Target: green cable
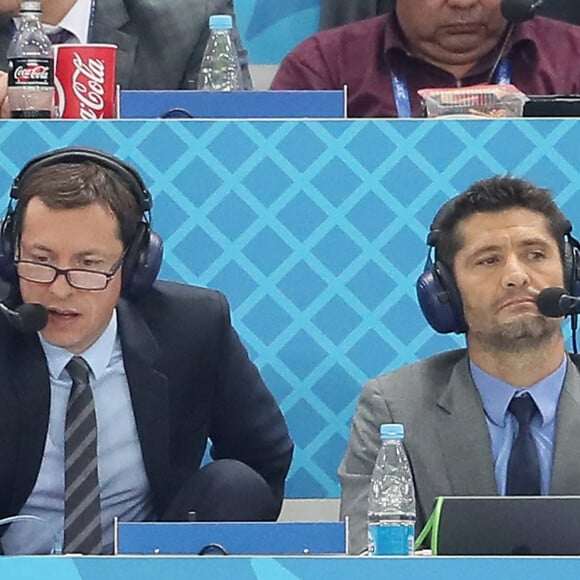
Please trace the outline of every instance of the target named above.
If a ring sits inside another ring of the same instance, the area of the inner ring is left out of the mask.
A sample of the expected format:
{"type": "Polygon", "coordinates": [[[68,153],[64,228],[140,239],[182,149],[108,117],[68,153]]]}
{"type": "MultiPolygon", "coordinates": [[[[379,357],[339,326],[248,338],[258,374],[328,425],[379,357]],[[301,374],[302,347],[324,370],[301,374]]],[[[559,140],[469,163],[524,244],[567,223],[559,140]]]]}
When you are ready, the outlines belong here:
{"type": "Polygon", "coordinates": [[[444,497],[437,497],[435,503],[434,508],[428,520],[416,540],[416,546],[419,550],[429,533],[431,533],[431,547],[432,555],[437,555],[438,547],[438,537],[441,512],[444,500],[444,497]]]}
{"type": "Polygon", "coordinates": [[[433,524],[433,511],[430,517],[417,537],[415,544],[415,549],[421,549],[422,546],[425,540],[432,528],[433,524]]]}
{"type": "Polygon", "coordinates": [[[440,523],[441,513],[443,507],[444,499],[443,497],[437,497],[435,505],[433,511],[433,526],[431,538],[431,547],[432,555],[438,555],[438,544],[440,523]]]}

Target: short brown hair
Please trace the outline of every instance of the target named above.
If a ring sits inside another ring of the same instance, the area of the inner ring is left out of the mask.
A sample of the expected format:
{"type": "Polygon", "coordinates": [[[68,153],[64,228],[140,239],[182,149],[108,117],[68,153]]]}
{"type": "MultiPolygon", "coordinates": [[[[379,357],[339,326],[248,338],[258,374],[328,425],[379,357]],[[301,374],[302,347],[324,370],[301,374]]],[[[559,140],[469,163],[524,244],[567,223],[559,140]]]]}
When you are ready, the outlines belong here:
{"type": "Polygon", "coordinates": [[[143,219],[143,214],[134,195],[131,190],[131,186],[123,177],[112,170],[92,161],[60,163],[44,167],[32,168],[22,176],[18,190],[18,200],[14,212],[12,231],[13,241],[16,247],[21,234],[24,216],[29,201],[34,197],[38,197],[49,207],[55,209],[64,209],[81,207],[96,203],[103,205],[111,209],[118,221],[119,237],[125,248],[131,244],[135,237],[138,225],[143,219]]]}
{"type": "Polygon", "coordinates": [[[495,176],[475,183],[465,191],[442,206],[438,212],[431,227],[430,242],[436,249],[436,259],[443,263],[452,273],[454,269],[454,260],[463,243],[458,234],[458,227],[465,219],[476,213],[491,213],[514,208],[522,208],[537,212],[546,218],[548,230],[558,244],[562,261],[564,260],[564,244],[566,234],[571,232],[571,224],[555,202],[551,191],[545,188],[537,187],[527,180],[506,176],[495,176]]]}

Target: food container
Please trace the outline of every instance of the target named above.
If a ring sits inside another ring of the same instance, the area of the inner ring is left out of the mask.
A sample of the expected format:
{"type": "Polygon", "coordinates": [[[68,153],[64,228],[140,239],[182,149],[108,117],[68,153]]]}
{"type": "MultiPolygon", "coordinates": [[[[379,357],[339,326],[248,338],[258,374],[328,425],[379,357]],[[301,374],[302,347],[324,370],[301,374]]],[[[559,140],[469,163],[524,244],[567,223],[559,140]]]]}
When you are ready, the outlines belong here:
{"type": "Polygon", "coordinates": [[[487,117],[491,118],[518,117],[522,116],[524,104],[528,100],[527,96],[512,85],[474,85],[476,86],[446,89],[433,88],[419,90],[418,94],[422,97],[426,117],[452,116],[459,117],[487,117]]]}

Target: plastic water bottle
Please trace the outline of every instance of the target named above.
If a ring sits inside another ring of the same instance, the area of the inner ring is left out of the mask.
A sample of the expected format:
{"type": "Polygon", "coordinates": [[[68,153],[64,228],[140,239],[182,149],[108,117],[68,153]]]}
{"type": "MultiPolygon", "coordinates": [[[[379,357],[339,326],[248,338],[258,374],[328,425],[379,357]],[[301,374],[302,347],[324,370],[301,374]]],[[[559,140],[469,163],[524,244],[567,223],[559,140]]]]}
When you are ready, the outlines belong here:
{"type": "Polygon", "coordinates": [[[380,429],[381,443],[372,475],[369,495],[368,518],[369,555],[412,555],[414,550],[414,532],[416,516],[414,486],[409,463],[402,443],[404,436],[403,424],[383,424],[380,429]]]}
{"type": "Polygon", "coordinates": [[[198,90],[215,91],[232,91],[243,90],[241,68],[236,47],[233,41],[231,33],[233,25],[232,15],[212,15],[209,20],[210,35],[202,59],[197,86],[198,90]]]}
{"type": "Polygon", "coordinates": [[[54,108],[54,67],[51,41],[43,30],[41,20],[42,9],[40,1],[22,1],[20,11],[20,22],[19,27],[7,50],[8,68],[8,101],[12,118],[51,118],[54,108]]]}

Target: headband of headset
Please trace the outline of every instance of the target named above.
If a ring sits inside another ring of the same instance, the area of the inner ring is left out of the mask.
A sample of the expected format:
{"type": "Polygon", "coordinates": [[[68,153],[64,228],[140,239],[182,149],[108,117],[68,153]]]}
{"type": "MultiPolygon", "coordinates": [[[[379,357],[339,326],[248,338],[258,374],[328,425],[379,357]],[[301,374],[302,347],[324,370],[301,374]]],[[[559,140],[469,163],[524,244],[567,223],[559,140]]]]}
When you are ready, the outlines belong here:
{"type": "Polygon", "coordinates": [[[10,201],[0,228],[0,277],[15,285],[18,279],[14,262],[16,237],[14,217],[19,200],[19,189],[24,177],[33,171],[63,163],[79,163],[92,162],[108,170],[114,175],[120,178],[136,201],[144,218],[138,226],[136,234],[127,251],[123,267],[123,295],[133,296],[148,290],[156,279],[161,265],[163,253],[163,241],[150,227],[149,213],[152,207],[152,197],[141,177],[135,169],[116,157],[97,149],[82,147],[68,147],[39,155],[26,163],[14,180],[10,192],[10,201]]]}
{"type": "MultiPolygon", "coordinates": [[[[417,280],[416,289],[419,305],[427,321],[433,329],[442,334],[451,333],[466,333],[468,328],[465,320],[462,299],[453,274],[448,266],[439,259],[439,245],[444,232],[442,225],[450,214],[454,211],[457,198],[453,198],[443,205],[434,218],[427,238],[428,254],[424,270],[417,280]]],[[[572,296],[580,296],[580,243],[571,234],[572,226],[569,221],[564,236],[563,266],[565,287],[572,296]]]]}

